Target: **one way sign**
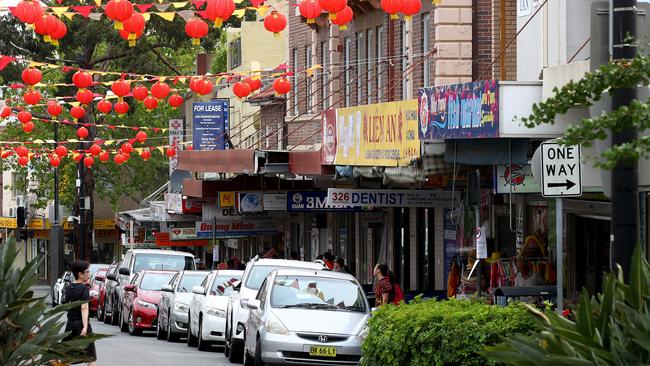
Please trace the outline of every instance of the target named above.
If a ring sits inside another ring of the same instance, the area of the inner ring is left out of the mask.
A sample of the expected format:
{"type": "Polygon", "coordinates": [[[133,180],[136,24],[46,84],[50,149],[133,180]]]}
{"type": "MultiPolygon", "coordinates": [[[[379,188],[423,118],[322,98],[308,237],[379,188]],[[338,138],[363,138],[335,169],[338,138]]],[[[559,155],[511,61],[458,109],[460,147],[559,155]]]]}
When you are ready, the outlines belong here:
{"type": "Polygon", "coordinates": [[[581,169],[580,156],[580,146],[562,146],[554,142],[546,142],[541,144],[541,164],[542,172],[541,176],[542,194],[547,197],[557,197],[578,196],[582,195],[581,169]]]}

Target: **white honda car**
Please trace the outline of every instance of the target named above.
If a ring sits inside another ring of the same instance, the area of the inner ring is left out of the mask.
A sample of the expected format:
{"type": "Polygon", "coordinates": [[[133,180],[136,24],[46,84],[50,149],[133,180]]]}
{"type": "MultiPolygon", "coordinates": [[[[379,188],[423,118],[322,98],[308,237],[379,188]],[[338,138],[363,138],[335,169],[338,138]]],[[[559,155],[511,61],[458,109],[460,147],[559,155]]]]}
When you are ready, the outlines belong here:
{"type": "Polygon", "coordinates": [[[255,256],[247,265],[243,275],[240,284],[235,287],[233,292],[230,296],[228,304],[226,319],[224,355],[232,362],[241,362],[244,355],[244,345],[246,338],[245,326],[248,319],[249,311],[247,305],[248,299],[254,299],[262,283],[269,273],[276,269],[289,269],[294,268],[318,271],[324,268],[322,264],[292,260],[274,259],[259,259],[255,256]]]}
{"type": "Polygon", "coordinates": [[[188,345],[192,346],[194,345],[198,346],[199,350],[208,350],[212,344],[223,344],[225,340],[225,319],[229,296],[232,292],[234,287],[241,279],[243,271],[235,270],[216,270],[209,273],[200,286],[195,286],[192,288],[193,296],[189,305],[188,334],[188,345]]]}
{"type": "Polygon", "coordinates": [[[362,356],[361,348],[367,333],[367,324],[371,311],[363,290],[354,277],[345,273],[326,271],[314,271],[290,269],[281,269],[270,273],[262,285],[256,297],[247,301],[250,314],[247,323],[244,362],[245,366],[270,364],[333,365],[358,365],[362,356]]]}

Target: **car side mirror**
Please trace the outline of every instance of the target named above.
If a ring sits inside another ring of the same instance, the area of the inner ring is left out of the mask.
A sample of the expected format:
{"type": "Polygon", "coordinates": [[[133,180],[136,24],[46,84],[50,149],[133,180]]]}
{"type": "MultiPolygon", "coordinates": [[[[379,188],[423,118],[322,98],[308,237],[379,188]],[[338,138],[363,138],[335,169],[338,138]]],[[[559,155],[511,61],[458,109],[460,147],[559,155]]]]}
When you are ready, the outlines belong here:
{"type": "Polygon", "coordinates": [[[115,275],[116,274],[110,273],[106,275],[106,279],[114,281],[117,281],[117,279],[115,275]]]}
{"type": "Polygon", "coordinates": [[[166,284],[162,286],[161,291],[168,292],[173,292],[173,289],[171,285],[167,284],[166,284]]]}
{"type": "Polygon", "coordinates": [[[119,274],[125,276],[130,276],[130,270],[128,268],[122,267],[119,270],[119,274]]]}
{"type": "Polygon", "coordinates": [[[202,286],[193,286],[192,288],[192,292],[195,294],[201,295],[205,295],[205,288],[202,286]]]}
{"type": "Polygon", "coordinates": [[[260,300],[256,299],[251,299],[247,301],[245,305],[250,309],[252,310],[259,309],[260,307],[260,300]]]}
{"type": "Polygon", "coordinates": [[[238,281],[233,288],[233,291],[240,291],[241,285],[241,281],[238,281]]]}
{"type": "Polygon", "coordinates": [[[126,291],[135,292],[136,286],[133,284],[128,284],[124,286],[124,291],[126,291]]]}

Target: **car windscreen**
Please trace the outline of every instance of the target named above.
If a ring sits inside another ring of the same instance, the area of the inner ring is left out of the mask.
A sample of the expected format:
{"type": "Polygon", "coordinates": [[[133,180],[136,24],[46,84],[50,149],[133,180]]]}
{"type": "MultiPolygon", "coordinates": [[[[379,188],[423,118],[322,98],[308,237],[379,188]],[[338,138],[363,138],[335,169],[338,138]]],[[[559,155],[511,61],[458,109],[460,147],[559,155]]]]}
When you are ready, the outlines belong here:
{"type": "Polygon", "coordinates": [[[245,287],[256,290],[260,290],[259,289],[262,283],[267,276],[270,272],[276,269],[282,268],[283,267],[271,266],[267,266],[257,265],[252,268],[246,280],[245,287]]]}
{"type": "Polygon", "coordinates": [[[181,279],[177,287],[176,291],[178,292],[187,293],[191,292],[192,287],[196,286],[200,286],[203,281],[207,275],[207,273],[185,273],[181,279]]]}
{"type": "Polygon", "coordinates": [[[274,308],[296,308],[341,311],[368,312],[363,291],[356,283],[350,280],[333,278],[324,278],[312,276],[277,276],[271,290],[271,306],[274,308]]]}
{"type": "Polygon", "coordinates": [[[133,272],[136,273],[145,270],[168,270],[173,271],[190,270],[194,270],[195,266],[193,258],[188,256],[178,255],[154,254],[139,254],[135,256],[135,262],[133,272]]]}
{"type": "Polygon", "coordinates": [[[171,272],[169,273],[146,273],[143,277],[139,286],[140,290],[160,291],[163,285],[168,284],[175,273],[171,272]]]}
{"type": "Polygon", "coordinates": [[[216,277],[212,284],[209,294],[217,296],[228,296],[232,293],[233,289],[235,283],[241,279],[241,275],[222,275],[216,277]]]}

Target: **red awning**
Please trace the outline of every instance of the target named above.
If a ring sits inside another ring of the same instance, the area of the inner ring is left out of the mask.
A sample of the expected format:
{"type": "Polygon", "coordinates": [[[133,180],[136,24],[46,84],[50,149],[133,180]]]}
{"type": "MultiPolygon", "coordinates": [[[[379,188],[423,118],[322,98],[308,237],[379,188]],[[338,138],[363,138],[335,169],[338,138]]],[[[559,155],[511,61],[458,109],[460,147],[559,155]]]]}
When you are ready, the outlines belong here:
{"type": "Polygon", "coordinates": [[[250,149],[233,149],[231,150],[200,151],[188,150],[178,152],[179,169],[195,172],[218,173],[255,174],[254,150],[250,149]]]}
{"type": "Polygon", "coordinates": [[[316,151],[293,151],[289,152],[289,169],[291,173],[301,175],[333,175],[335,170],[334,166],[329,166],[321,165],[321,150],[316,151]]]}
{"type": "Polygon", "coordinates": [[[210,242],[207,240],[200,239],[188,240],[177,240],[171,241],[170,236],[168,232],[158,232],[155,234],[156,244],[157,247],[182,246],[207,246],[210,242]]]}
{"type": "Polygon", "coordinates": [[[211,198],[218,198],[219,192],[238,191],[274,191],[297,190],[307,190],[314,189],[314,182],[311,180],[291,180],[279,179],[275,177],[268,177],[239,175],[231,179],[223,180],[205,180],[183,179],[183,194],[190,197],[211,198]]]}

